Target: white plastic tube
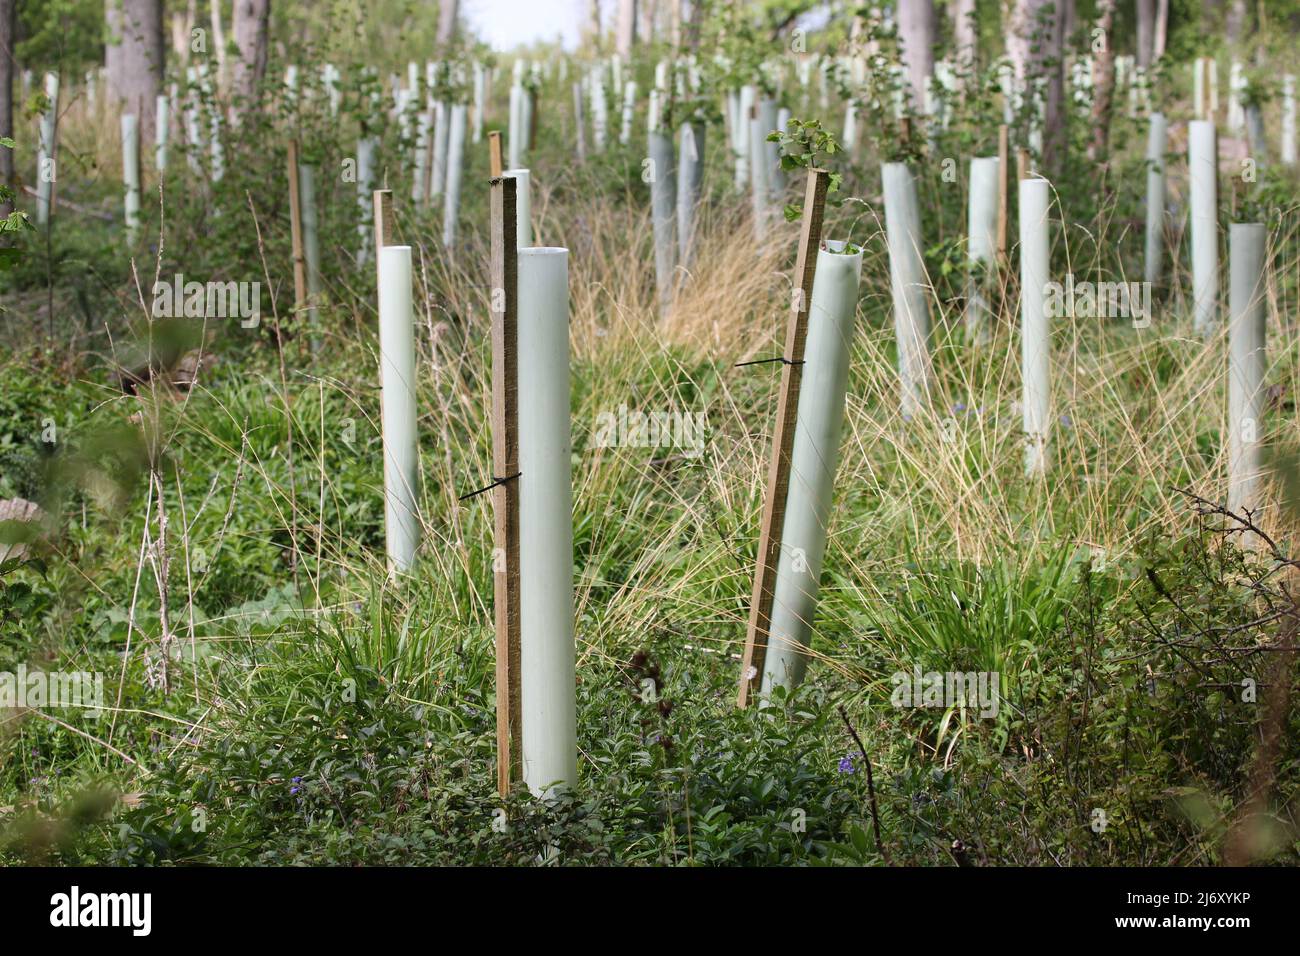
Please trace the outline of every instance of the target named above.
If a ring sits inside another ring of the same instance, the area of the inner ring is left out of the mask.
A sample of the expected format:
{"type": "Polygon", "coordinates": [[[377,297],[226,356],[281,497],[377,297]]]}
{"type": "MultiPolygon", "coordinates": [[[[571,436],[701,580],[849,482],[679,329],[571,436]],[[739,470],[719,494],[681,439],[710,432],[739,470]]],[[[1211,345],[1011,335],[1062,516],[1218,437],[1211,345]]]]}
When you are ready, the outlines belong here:
{"type": "Polygon", "coordinates": [[[561,248],[541,247],[518,250],[518,444],[521,734],[524,782],[535,795],[548,796],[558,788],[574,788],[577,783],[571,448],[570,420],[568,250],[561,248]]]}
{"type": "Polygon", "coordinates": [[[585,162],[586,158],[586,136],[584,116],[584,96],[581,82],[575,82],[572,86],[573,106],[576,136],[576,145],[577,157],[580,163],[585,162]]]}
{"type": "Polygon", "coordinates": [[[475,61],[473,65],[473,112],[472,141],[475,145],[481,142],[484,119],[484,110],[486,86],[485,72],[481,63],[475,61]]]}
{"type": "Polygon", "coordinates": [[[789,110],[778,108],[775,100],[765,99],[759,105],[759,117],[761,122],[762,152],[766,168],[764,179],[767,189],[767,197],[770,204],[778,205],[785,194],[785,176],[780,165],[781,149],[779,142],[769,141],[767,137],[774,131],[784,131],[789,119],[789,110]]]}
{"type": "Polygon", "coordinates": [[[155,168],[160,173],[165,172],[167,165],[170,116],[170,102],[166,94],[158,94],[156,98],[155,111],[155,168]]]}
{"type": "Polygon", "coordinates": [[[443,213],[443,245],[449,249],[455,244],[463,163],[463,151],[467,120],[467,107],[463,104],[455,104],[451,109],[447,156],[447,174],[443,213]]]}
{"type": "Polygon", "coordinates": [[[882,176],[892,295],[900,380],[900,407],[904,418],[911,419],[925,404],[930,375],[928,294],[922,257],[922,237],[918,199],[914,178],[904,163],[887,163],[882,166],[882,176]]]}
{"type": "Polygon", "coordinates": [[[625,85],[622,109],[620,133],[620,143],[625,146],[629,144],[631,139],[634,110],[638,87],[635,81],[630,81],[625,85]]]}
{"type": "Polygon", "coordinates": [[[1144,281],[1153,286],[1160,282],[1163,271],[1164,220],[1165,208],[1165,157],[1167,138],[1166,118],[1158,111],[1150,116],[1146,158],[1148,163],[1146,213],[1144,281]]]}
{"type": "Polygon", "coordinates": [[[606,139],[607,110],[603,74],[602,70],[598,69],[591,75],[591,103],[593,142],[596,151],[601,152],[605,149],[606,139]]]}
{"type": "Polygon", "coordinates": [[[451,117],[450,105],[444,101],[435,101],[434,106],[435,120],[433,142],[433,151],[430,184],[430,200],[443,194],[447,172],[447,153],[449,145],[449,132],[451,117]]]}
{"type": "Polygon", "coordinates": [[[432,132],[432,117],[429,110],[423,110],[418,114],[416,129],[414,170],[412,180],[412,202],[422,203],[424,199],[432,132]]]}
{"type": "Polygon", "coordinates": [[[358,268],[363,268],[371,261],[373,232],[373,199],[374,161],[378,143],[375,137],[363,137],[358,141],[357,154],[357,181],[358,217],[357,229],[360,240],[357,261],[358,268]]]}
{"type": "Polygon", "coordinates": [[[843,254],[844,242],[827,242],[828,249],[819,250],[808,315],[808,325],[780,553],[776,577],[761,692],[765,698],[774,686],[793,687],[803,680],[808,658],[805,649],[810,645],[833,497],[834,479],[838,461],[862,260],[861,252],[843,254]]]}
{"type": "Polygon", "coordinates": [[[316,167],[300,163],[298,171],[299,181],[299,201],[301,213],[303,250],[305,263],[308,300],[307,323],[312,332],[312,351],[317,351],[319,347],[318,325],[321,288],[321,268],[316,190],[316,167]]]}
{"type": "Polygon", "coordinates": [[[750,180],[749,156],[751,140],[750,112],[755,100],[755,88],[747,85],[741,88],[737,102],[733,149],[735,153],[735,184],[738,189],[744,189],[750,180]]]}
{"type": "Polygon", "coordinates": [[[704,164],[705,124],[701,122],[685,122],[680,125],[677,186],[677,232],[679,260],[684,267],[688,266],[693,258],[694,222],[702,185],[704,164]]]}
{"type": "Polygon", "coordinates": [[[41,117],[39,137],[37,180],[37,223],[43,225],[49,222],[54,183],[57,177],[56,140],[56,128],[58,112],[59,80],[57,73],[47,72],[44,78],[44,91],[49,103],[41,117]]]}
{"type": "Polygon", "coordinates": [[[517,247],[521,249],[533,246],[533,237],[531,223],[531,204],[530,171],[526,169],[511,169],[503,171],[503,176],[517,179],[516,195],[517,247]]]}
{"type": "Polygon", "coordinates": [[[124,220],[128,244],[134,244],[139,228],[140,192],[139,135],[138,120],[135,114],[122,114],[121,119],[121,129],[123,168],[123,178],[125,191],[124,204],[124,220]]]}
{"type": "Polygon", "coordinates": [[[652,225],[657,291],[661,307],[666,304],[670,295],[675,264],[675,238],[676,198],[673,144],[671,134],[657,130],[648,132],[648,148],[652,174],[650,182],[652,225]]]}
{"type": "Polygon", "coordinates": [[[420,537],[417,501],[419,466],[418,458],[412,294],[412,264],[410,247],[391,245],[380,248],[378,256],[379,282],[378,293],[382,431],[384,452],[384,482],[386,543],[389,572],[394,575],[407,571],[413,564],[420,537]]]}
{"type": "Polygon", "coordinates": [[[1050,197],[1048,180],[1029,177],[1019,182],[1019,211],[1021,282],[1022,406],[1026,473],[1032,475],[1044,474],[1050,423],[1050,332],[1044,304],[1049,278],[1049,229],[1048,214],[1050,197]]]}
{"type": "Polygon", "coordinates": [[[1282,96],[1281,141],[1281,160],[1285,165],[1294,166],[1297,161],[1297,149],[1296,136],[1297,132],[1295,90],[1295,75],[1288,74],[1283,77],[1282,96]]]}
{"type": "Polygon", "coordinates": [[[772,177],[775,173],[768,148],[766,137],[775,124],[776,108],[774,101],[763,98],[755,104],[752,117],[748,118],[749,144],[748,156],[751,181],[751,204],[755,235],[756,239],[762,239],[767,233],[771,213],[772,177]]]}
{"type": "Polygon", "coordinates": [[[968,262],[970,267],[965,316],[965,324],[968,341],[979,344],[985,344],[990,338],[990,318],[989,287],[995,265],[999,187],[999,158],[995,157],[976,157],[971,159],[968,204],[968,262]]]}
{"type": "Polygon", "coordinates": [[[1211,334],[1218,325],[1218,240],[1217,177],[1217,142],[1214,124],[1210,121],[1190,121],[1189,126],[1189,168],[1191,203],[1190,225],[1191,231],[1194,313],[1196,331],[1203,335],[1211,334]]]}
{"type": "Polygon", "coordinates": [[[1229,486],[1228,508],[1239,513],[1244,507],[1256,511],[1260,506],[1262,417],[1264,410],[1266,359],[1265,331],[1266,320],[1264,272],[1266,245],[1266,228],[1260,223],[1231,224],[1229,228],[1230,290],[1228,407],[1229,486]]]}

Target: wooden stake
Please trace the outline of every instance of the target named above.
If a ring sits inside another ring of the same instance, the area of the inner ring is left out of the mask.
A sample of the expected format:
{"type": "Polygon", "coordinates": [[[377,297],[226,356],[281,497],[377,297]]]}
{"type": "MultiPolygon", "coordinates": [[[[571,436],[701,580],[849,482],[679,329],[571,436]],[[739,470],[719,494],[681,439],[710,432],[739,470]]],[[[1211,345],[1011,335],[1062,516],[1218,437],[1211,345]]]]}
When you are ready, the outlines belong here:
{"type": "Polygon", "coordinates": [[[1018,180],[1023,180],[1031,177],[1031,164],[1028,150],[1024,148],[1020,148],[1017,152],[1017,160],[1018,180]]]}
{"type": "Polygon", "coordinates": [[[499,131],[491,131],[488,136],[490,178],[495,179],[501,176],[503,171],[502,156],[501,135],[499,131]]]}
{"type": "Polygon", "coordinates": [[[1000,267],[1006,261],[1008,243],[1009,191],[1008,187],[1009,147],[1009,133],[1007,125],[1001,125],[999,129],[998,150],[999,167],[998,178],[998,208],[996,234],[996,242],[997,260],[1000,267]]]}
{"type": "Polygon", "coordinates": [[[375,236],[376,262],[378,264],[378,250],[387,245],[393,244],[393,230],[392,191],[388,189],[374,190],[373,197],[373,213],[375,236]]]}
{"type": "Polygon", "coordinates": [[[302,229],[298,152],[298,144],[296,140],[290,140],[287,160],[288,170],[291,228],[291,242],[295,296],[295,312],[307,309],[307,290],[306,267],[302,229]]]}
{"type": "Polygon", "coordinates": [[[538,126],[538,97],[532,94],[528,94],[530,100],[529,109],[529,127],[527,131],[528,139],[528,149],[530,153],[535,149],[536,143],[536,137],[538,126]]]}
{"type": "Polygon", "coordinates": [[[509,793],[512,780],[522,778],[520,683],[520,607],[518,454],[517,245],[516,203],[517,180],[498,176],[490,181],[491,240],[491,315],[494,479],[498,482],[493,492],[495,526],[493,559],[496,650],[496,694],[498,791],[503,798],[509,793]]]}
{"type": "Polygon", "coordinates": [[[787,328],[781,386],[751,600],[750,614],[736,704],[743,709],[761,685],[767,647],[778,564],[780,555],[802,371],[808,316],[820,243],[829,175],[826,170],[813,168],[808,171],[799,248],[795,273],[799,280],[787,328]]]}

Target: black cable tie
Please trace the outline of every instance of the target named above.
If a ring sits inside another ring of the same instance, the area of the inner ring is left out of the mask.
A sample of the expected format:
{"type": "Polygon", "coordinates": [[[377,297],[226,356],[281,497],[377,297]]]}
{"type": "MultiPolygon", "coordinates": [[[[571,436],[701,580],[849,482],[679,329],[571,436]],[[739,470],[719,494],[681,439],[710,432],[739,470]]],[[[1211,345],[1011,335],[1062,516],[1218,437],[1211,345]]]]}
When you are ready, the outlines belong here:
{"type": "Polygon", "coordinates": [[[736,363],[732,366],[737,368],[762,364],[767,364],[779,362],[786,365],[795,366],[805,364],[804,360],[792,361],[782,356],[778,356],[780,357],[736,363]]]}
{"type": "Polygon", "coordinates": [[[495,477],[491,483],[481,488],[459,497],[457,501],[464,501],[480,495],[520,476],[521,472],[517,472],[508,476],[499,478],[495,477]]]}

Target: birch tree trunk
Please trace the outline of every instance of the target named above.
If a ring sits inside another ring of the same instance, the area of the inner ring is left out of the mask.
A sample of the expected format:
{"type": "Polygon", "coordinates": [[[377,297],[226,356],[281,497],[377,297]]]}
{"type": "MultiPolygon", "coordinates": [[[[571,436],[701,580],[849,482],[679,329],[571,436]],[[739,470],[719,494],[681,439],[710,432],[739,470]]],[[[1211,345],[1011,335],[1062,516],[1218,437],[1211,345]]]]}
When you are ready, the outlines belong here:
{"type": "Polygon", "coordinates": [[[233,70],[233,91],[238,96],[253,100],[265,75],[268,57],[268,31],[270,0],[235,0],[233,30],[239,59],[233,70]]]}
{"type": "Polygon", "coordinates": [[[934,74],[934,45],[936,37],[936,18],[933,0],[900,0],[898,8],[898,26],[902,58],[907,74],[913,107],[920,108],[924,104],[927,79],[934,74]]]}
{"type": "Polygon", "coordinates": [[[949,14],[952,21],[957,60],[960,65],[974,65],[976,58],[976,47],[975,0],[951,0],[949,14]]]}

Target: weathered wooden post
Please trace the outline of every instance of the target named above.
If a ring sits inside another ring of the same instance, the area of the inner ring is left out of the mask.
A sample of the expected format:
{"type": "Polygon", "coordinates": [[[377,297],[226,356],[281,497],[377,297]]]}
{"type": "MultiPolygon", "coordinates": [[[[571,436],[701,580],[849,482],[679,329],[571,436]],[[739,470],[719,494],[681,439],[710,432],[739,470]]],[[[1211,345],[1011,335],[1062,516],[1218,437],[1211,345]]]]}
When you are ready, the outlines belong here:
{"type": "Polygon", "coordinates": [[[503,168],[503,163],[501,141],[501,135],[499,131],[490,131],[488,140],[489,150],[489,170],[492,178],[496,178],[501,175],[503,168]]]}
{"type": "Polygon", "coordinates": [[[805,193],[800,242],[795,270],[798,284],[794,292],[782,363],[782,379],[765,498],[737,701],[739,707],[746,707],[752,696],[762,690],[772,623],[773,606],[785,520],[808,325],[808,313],[815,280],[829,174],[825,170],[809,169],[805,193]]]}

